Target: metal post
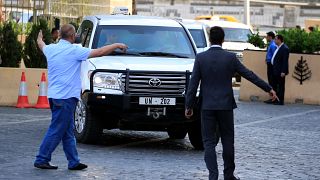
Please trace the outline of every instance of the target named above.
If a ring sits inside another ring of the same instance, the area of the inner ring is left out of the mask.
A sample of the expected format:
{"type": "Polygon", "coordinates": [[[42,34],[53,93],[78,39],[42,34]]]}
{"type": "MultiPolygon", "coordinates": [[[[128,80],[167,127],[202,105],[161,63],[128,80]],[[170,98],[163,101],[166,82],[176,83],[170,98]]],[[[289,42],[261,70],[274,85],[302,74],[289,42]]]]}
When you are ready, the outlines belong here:
{"type": "Polygon", "coordinates": [[[33,3],[33,23],[36,24],[37,24],[37,15],[36,4],[36,0],[34,0],[33,3]]]}
{"type": "Polygon", "coordinates": [[[250,14],[251,16],[250,11],[250,0],[244,0],[244,23],[248,25],[250,25],[250,14]]]}

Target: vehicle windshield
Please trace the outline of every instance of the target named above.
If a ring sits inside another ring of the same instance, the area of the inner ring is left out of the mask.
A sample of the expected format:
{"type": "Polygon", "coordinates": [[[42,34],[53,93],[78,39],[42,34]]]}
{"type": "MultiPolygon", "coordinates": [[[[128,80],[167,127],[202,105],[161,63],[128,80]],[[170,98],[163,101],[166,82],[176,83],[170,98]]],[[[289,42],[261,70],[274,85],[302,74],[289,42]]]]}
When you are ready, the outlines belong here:
{"type": "MultiPolygon", "coordinates": [[[[102,25],[97,28],[95,36],[93,43],[92,48],[99,48],[105,45],[116,43],[125,43],[128,47],[128,55],[133,55],[133,54],[145,56],[163,56],[170,57],[191,58],[195,58],[195,53],[192,47],[192,45],[186,33],[183,28],[175,27],[148,26],[143,26],[109,25],[102,25]]],[[[118,53],[113,53],[109,55],[114,55],[118,53]]]]}
{"type": "Polygon", "coordinates": [[[248,40],[248,35],[250,35],[253,33],[250,30],[250,29],[231,28],[223,28],[225,32],[225,41],[228,42],[247,42],[248,40]]]}
{"type": "Polygon", "coordinates": [[[189,30],[194,41],[198,49],[199,48],[205,48],[207,45],[204,32],[202,29],[189,29],[189,30]]]}

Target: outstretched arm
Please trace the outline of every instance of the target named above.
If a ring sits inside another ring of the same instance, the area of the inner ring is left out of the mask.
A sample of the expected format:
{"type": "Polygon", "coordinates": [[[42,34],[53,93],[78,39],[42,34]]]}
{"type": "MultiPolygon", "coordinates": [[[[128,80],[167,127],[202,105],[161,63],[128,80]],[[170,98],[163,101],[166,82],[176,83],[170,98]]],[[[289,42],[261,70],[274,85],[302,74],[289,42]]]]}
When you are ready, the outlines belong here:
{"type": "Polygon", "coordinates": [[[248,69],[235,57],[234,62],[236,72],[237,72],[243,77],[257,86],[266,92],[268,92],[271,97],[273,101],[277,99],[278,99],[276,93],[269,84],[264,81],[251,71],[248,69]]]}
{"type": "Polygon", "coordinates": [[[124,52],[126,52],[127,48],[128,47],[124,44],[120,43],[114,43],[116,44],[107,45],[97,49],[92,50],[89,56],[89,58],[98,57],[103,56],[109,54],[115,50],[115,49],[119,49],[123,51],[124,52]]]}

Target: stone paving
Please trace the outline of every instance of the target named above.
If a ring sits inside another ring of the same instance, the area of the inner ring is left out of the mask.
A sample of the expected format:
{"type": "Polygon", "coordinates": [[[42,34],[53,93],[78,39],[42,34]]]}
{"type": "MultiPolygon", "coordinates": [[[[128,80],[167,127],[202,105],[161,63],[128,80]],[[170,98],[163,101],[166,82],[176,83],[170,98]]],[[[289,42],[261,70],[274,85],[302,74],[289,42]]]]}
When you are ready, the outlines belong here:
{"type": "MultiPolygon", "coordinates": [[[[0,107],[0,179],[23,179],[27,180],[42,179],[90,179],[123,180],[158,180],[162,179],[174,180],[178,179],[197,180],[207,179],[208,174],[203,159],[203,152],[194,150],[187,138],[183,140],[170,140],[165,132],[141,132],[112,130],[105,132],[101,142],[97,145],[78,144],[78,150],[82,161],[90,166],[87,170],[75,172],[67,170],[67,162],[60,145],[53,155],[52,163],[59,166],[59,170],[41,170],[33,168],[33,162],[42,139],[50,121],[50,110],[22,109],[0,107]]],[[[276,106],[253,102],[240,102],[235,112],[235,121],[236,173],[243,180],[316,180],[320,179],[320,106],[294,105],[276,106]]],[[[217,146],[218,160],[220,167],[220,179],[223,179],[222,172],[223,166],[221,144],[217,146]]]]}

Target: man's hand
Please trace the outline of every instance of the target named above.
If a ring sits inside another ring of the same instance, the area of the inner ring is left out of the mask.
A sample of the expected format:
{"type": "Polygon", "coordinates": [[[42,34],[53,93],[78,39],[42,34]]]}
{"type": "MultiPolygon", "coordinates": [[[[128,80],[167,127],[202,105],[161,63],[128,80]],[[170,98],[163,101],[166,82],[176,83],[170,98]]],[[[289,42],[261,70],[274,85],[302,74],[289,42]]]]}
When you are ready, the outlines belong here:
{"type": "Polygon", "coordinates": [[[185,116],[188,120],[189,119],[193,116],[193,109],[186,109],[185,112],[185,116]]]}
{"type": "Polygon", "coordinates": [[[276,93],[272,88],[270,92],[269,93],[269,94],[271,97],[272,101],[278,100],[279,102],[279,99],[276,94],[276,93]]]}
{"type": "Polygon", "coordinates": [[[128,48],[127,45],[126,45],[122,43],[116,43],[114,44],[118,47],[117,48],[124,52],[126,52],[128,48]]]}
{"type": "Polygon", "coordinates": [[[41,39],[42,41],[43,37],[43,34],[41,29],[38,34],[37,40],[38,38],[38,40],[41,39]]]}
{"type": "Polygon", "coordinates": [[[285,77],[285,73],[281,73],[281,77],[284,78],[285,77]]]}
{"type": "Polygon", "coordinates": [[[41,29],[38,34],[37,41],[38,46],[40,50],[44,50],[43,49],[45,46],[45,42],[44,44],[42,31],[41,29]]]}

